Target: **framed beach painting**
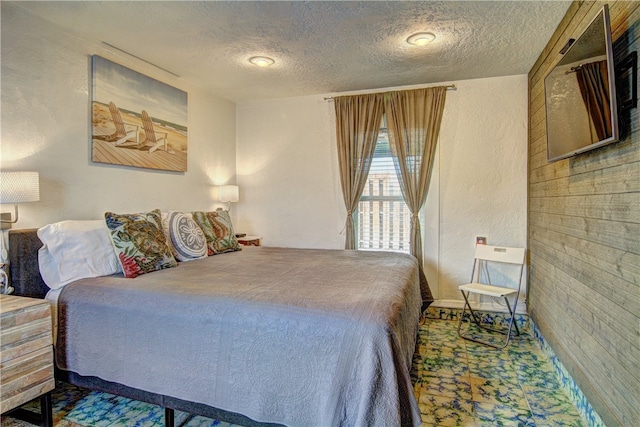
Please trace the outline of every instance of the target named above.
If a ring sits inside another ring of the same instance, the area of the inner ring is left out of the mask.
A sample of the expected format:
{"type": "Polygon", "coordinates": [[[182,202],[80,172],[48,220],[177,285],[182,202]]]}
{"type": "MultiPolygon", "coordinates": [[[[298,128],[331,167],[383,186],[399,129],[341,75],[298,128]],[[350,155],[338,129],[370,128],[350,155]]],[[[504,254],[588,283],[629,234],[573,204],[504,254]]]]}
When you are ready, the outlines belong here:
{"type": "Polygon", "coordinates": [[[183,172],[187,171],[187,93],[183,91],[108,60],[97,55],[92,55],[92,100],[91,104],[92,154],[92,161],[133,167],[183,172]]]}

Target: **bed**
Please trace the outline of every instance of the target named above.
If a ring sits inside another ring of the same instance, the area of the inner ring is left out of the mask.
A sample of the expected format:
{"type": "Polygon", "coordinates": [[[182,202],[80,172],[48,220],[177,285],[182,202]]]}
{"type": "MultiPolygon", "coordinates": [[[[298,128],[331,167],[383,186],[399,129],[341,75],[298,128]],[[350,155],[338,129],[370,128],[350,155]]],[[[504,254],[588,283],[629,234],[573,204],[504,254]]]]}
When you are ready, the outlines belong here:
{"type": "MultiPolygon", "coordinates": [[[[252,247],[241,251],[210,257],[130,279],[117,275],[79,280],[65,286],[58,297],[58,332],[55,352],[58,378],[77,385],[156,404],[166,408],[166,425],[173,425],[173,409],[211,417],[241,425],[366,426],[420,425],[420,416],[409,376],[424,292],[416,259],[408,255],[376,252],[252,247]]],[[[35,230],[16,230],[9,233],[12,284],[18,295],[43,298],[48,290],[38,271],[37,251],[41,245],[35,230]]]]}

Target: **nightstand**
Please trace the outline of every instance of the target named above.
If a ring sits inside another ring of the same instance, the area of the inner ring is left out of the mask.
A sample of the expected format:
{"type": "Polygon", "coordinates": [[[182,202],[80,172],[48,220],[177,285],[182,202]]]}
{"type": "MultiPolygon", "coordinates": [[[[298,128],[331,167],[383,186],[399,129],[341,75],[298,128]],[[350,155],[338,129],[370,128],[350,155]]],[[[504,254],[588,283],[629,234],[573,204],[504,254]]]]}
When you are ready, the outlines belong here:
{"type": "Polygon", "coordinates": [[[246,246],[261,246],[262,237],[256,236],[246,236],[242,237],[236,238],[241,245],[246,246]]]}
{"type": "MultiPolygon", "coordinates": [[[[39,422],[44,426],[53,426],[51,398],[50,392],[55,388],[53,357],[51,306],[47,300],[0,294],[0,413],[9,412],[34,399],[40,397],[42,414],[39,422]]],[[[33,422],[36,414],[18,409],[10,415],[33,422]]]]}

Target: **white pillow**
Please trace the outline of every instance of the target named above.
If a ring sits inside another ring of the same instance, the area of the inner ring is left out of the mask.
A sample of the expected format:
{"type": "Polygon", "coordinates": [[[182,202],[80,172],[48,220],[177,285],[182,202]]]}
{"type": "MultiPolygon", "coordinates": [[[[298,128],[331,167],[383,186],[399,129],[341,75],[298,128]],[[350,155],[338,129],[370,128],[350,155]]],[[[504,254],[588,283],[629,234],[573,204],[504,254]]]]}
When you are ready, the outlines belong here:
{"type": "Polygon", "coordinates": [[[40,272],[45,283],[52,289],[58,289],[73,281],[85,278],[104,276],[114,274],[122,271],[111,242],[109,231],[104,220],[89,220],[85,221],[63,221],[44,226],[36,232],[43,244],[38,253],[40,272]]]}

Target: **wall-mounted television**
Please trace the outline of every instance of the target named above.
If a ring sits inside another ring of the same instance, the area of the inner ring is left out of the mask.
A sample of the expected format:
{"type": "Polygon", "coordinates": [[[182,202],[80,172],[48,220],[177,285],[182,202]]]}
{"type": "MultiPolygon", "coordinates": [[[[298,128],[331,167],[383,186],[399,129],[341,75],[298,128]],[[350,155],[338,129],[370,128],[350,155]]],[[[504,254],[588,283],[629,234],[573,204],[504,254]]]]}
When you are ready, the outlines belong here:
{"type": "Polygon", "coordinates": [[[555,161],[581,153],[618,141],[619,135],[616,102],[616,88],[610,23],[608,5],[604,6],[583,32],[572,44],[570,39],[563,51],[563,57],[544,79],[547,132],[547,161],[555,161]]]}

